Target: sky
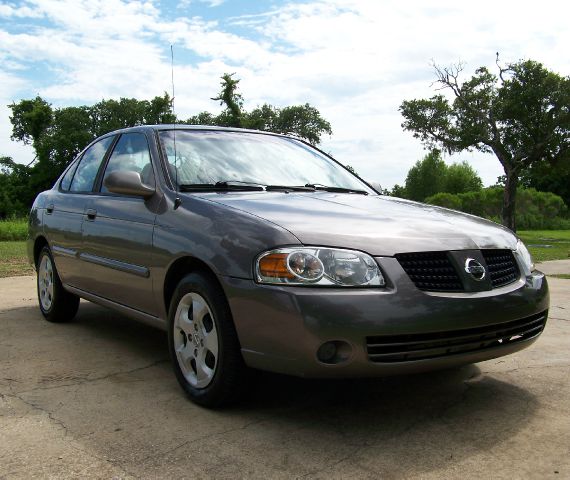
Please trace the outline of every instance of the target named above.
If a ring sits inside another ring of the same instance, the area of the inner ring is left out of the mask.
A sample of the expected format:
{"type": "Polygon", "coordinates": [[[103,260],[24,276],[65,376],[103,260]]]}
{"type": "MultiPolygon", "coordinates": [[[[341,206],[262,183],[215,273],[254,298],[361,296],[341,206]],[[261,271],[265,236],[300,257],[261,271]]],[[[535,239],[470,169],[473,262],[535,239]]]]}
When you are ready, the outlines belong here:
{"type": "MultiPolygon", "coordinates": [[[[435,95],[433,63],[444,66],[463,62],[465,79],[481,65],[494,69],[496,51],[504,63],[530,58],[563,75],[570,75],[570,26],[570,2],[546,0],[540,2],[483,0],[477,2],[389,0],[138,0],[25,0],[20,2],[0,0],[0,156],[7,155],[22,163],[33,160],[33,149],[10,140],[9,103],[40,95],[55,107],[92,104],[104,99],[127,97],[146,99],[171,91],[170,44],[175,49],[175,110],[182,119],[203,110],[219,112],[219,105],[210,99],[219,92],[219,76],[235,72],[247,110],[267,102],[277,106],[310,103],[332,124],[333,135],[322,139],[322,148],[340,161],[352,165],[361,176],[386,188],[403,183],[410,167],[426,153],[420,142],[401,128],[402,118],[397,109],[403,100],[435,95]]],[[[478,171],[485,185],[494,184],[502,169],[492,155],[467,152],[446,157],[447,163],[466,160],[478,171]]]]}

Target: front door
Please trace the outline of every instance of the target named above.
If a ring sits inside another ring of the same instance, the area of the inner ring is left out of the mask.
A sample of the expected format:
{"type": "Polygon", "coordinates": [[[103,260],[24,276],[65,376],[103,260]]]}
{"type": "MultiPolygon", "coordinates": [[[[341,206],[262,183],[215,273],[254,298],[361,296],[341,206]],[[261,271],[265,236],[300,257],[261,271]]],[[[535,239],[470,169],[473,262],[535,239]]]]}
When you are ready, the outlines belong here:
{"type": "Polygon", "coordinates": [[[93,196],[84,216],[81,260],[88,279],[86,290],[104,298],[152,315],[159,315],[153,293],[152,244],[153,231],[156,213],[160,199],[156,195],[147,200],[137,197],[116,194],[108,192],[104,185],[105,178],[109,173],[119,170],[137,171],[145,184],[155,187],[155,177],[146,137],[143,133],[128,133],[120,135],[99,182],[99,192],[93,196]]]}

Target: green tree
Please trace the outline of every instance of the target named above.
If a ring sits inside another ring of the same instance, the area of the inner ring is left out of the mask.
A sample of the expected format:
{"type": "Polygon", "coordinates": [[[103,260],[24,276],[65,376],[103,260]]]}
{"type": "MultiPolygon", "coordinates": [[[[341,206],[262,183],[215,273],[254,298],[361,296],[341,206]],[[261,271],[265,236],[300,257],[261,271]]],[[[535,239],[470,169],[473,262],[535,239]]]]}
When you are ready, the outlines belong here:
{"type": "Polygon", "coordinates": [[[398,184],[395,184],[389,194],[391,196],[403,198],[408,198],[407,193],[405,187],[398,184]]]}
{"type": "Polygon", "coordinates": [[[221,86],[221,90],[217,97],[213,97],[212,100],[219,101],[221,106],[225,105],[225,109],[219,116],[220,120],[224,123],[225,126],[234,127],[242,127],[242,117],[243,99],[242,95],[238,93],[238,85],[241,80],[233,78],[234,73],[230,74],[225,73],[222,77],[221,86]]]}
{"type": "Polygon", "coordinates": [[[503,68],[499,64],[497,55],[498,74],[494,74],[484,67],[480,67],[471,78],[461,84],[459,79],[463,66],[459,65],[446,68],[435,66],[436,82],[440,88],[451,92],[453,98],[451,102],[440,93],[428,99],[405,100],[400,107],[404,120],[402,126],[428,146],[438,146],[450,152],[473,150],[495,154],[505,171],[505,184],[502,209],[502,222],[515,231],[516,193],[521,175],[535,164],[542,162],[547,165],[568,162],[570,149],[570,78],[561,76],[548,70],[540,63],[528,60],[511,64],[503,68]]]}
{"type": "Polygon", "coordinates": [[[405,183],[405,188],[406,198],[417,201],[422,201],[426,198],[444,190],[446,171],[447,173],[447,166],[441,157],[441,151],[434,149],[426,155],[423,159],[418,161],[408,172],[405,183]]]}
{"type": "Polygon", "coordinates": [[[531,166],[527,171],[523,172],[521,179],[521,184],[528,188],[534,188],[540,191],[547,192],[551,192],[561,197],[567,205],[570,205],[570,162],[561,162],[551,165],[546,162],[539,162],[531,166]]]}
{"type": "Polygon", "coordinates": [[[187,119],[184,123],[199,125],[211,125],[252,129],[284,134],[291,134],[303,139],[315,145],[319,144],[323,134],[332,134],[331,124],[322,117],[319,110],[307,103],[302,105],[296,105],[280,108],[268,104],[264,104],[248,112],[243,107],[244,100],[238,89],[239,79],[232,78],[234,74],[224,74],[221,78],[221,92],[211,100],[219,101],[221,105],[226,107],[218,116],[208,112],[202,112],[187,119]]]}
{"type": "Polygon", "coordinates": [[[18,164],[9,157],[0,157],[0,218],[22,215],[33,200],[29,198],[27,184],[29,180],[28,169],[25,165],[18,164]]]}
{"type": "Polygon", "coordinates": [[[443,192],[454,194],[480,190],[483,186],[482,181],[475,170],[466,162],[462,162],[460,163],[455,163],[447,167],[444,180],[443,192]]]}
{"type": "Polygon", "coordinates": [[[68,164],[86,145],[99,136],[117,129],[148,123],[174,122],[175,118],[172,112],[172,100],[166,92],[163,96],[156,97],[150,101],[124,98],[118,100],[103,100],[91,106],[65,107],[55,109],[39,96],[30,100],[25,100],[9,105],[12,112],[10,118],[13,128],[11,138],[33,146],[36,155],[33,164],[25,171],[26,181],[15,178],[16,174],[22,176],[21,166],[5,165],[4,182],[10,182],[14,185],[19,185],[19,196],[28,209],[37,192],[50,188],[68,164]]]}
{"type": "Polygon", "coordinates": [[[48,128],[52,125],[53,119],[53,111],[50,104],[37,95],[36,98],[29,100],[22,100],[18,104],[14,103],[8,106],[12,110],[12,114],[9,118],[13,127],[11,138],[12,140],[19,141],[27,145],[32,145],[37,154],[42,150],[40,143],[48,128]]]}
{"type": "MultiPolygon", "coordinates": [[[[172,108],[172,98],[165,93],[150,100],[139,100],[131,98],[103,100],[91,106],[81,106],[54,108],[39,96],[11,104],[12,139],[31,145],[36,155],[32,165],[25,167],[3,157],[0,166],[0,185],[2,192],[0,203],[0,216],[6,215],[7,207],[1,207],[12,202],[16,210],[23,214],[29,208],[38,192],[50,188],[68,164],[86,146],[94,139],[106,133],[122,128],[145,124],[173,123],[177,121],[172,108]]],[[[308,104],[279,108],[266,104],[249,112],[243,110],[243,99],[238,90],[239,79],[234,79],[232,74],[222,75],[220,94],[212,99],[218,101],[226,107],[218,116],[205,111],[189,118],[186,123],[250,128],[281,133],[291,133],[317,145],[324,133],[332,134],[330,124],[322,118],[318,110],[308,104]]]]}

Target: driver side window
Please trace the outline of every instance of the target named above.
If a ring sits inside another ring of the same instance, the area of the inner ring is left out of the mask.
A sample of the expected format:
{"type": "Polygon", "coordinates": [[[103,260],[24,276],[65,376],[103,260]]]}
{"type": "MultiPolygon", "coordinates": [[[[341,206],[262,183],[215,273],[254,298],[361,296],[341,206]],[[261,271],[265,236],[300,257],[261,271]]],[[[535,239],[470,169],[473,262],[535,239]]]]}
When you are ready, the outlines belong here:
{"type": "Polygon", "coordinates": [[[149,186],[154,186],[154,175],[147,141],[145,135],[141,133],[128,133],[122,135],[116,145],[108,162],[103,179],[103,183],[101,187],[101,192],[108,192],[104,184],[107,177],[110,173],[117,171],[134,171],[140,174],[142,182],[149,186]]]}

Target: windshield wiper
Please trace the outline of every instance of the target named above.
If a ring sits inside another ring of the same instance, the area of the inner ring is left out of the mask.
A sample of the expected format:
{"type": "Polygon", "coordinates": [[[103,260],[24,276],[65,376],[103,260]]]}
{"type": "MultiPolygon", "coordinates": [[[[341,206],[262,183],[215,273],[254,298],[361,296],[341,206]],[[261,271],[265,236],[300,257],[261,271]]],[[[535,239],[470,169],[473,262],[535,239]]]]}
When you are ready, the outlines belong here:
{"type": "Polygon", "coordinates": [[[215,183],[197,184],[181,184],[179,187],[181,192],[204,191],[261,191],[265,190],[264,186],[253,182],[245,182],[229,180],[227,181],[219,181],[215,183]]]}
{"type": "Polygon", "coordinates": [[[363,190],[332,186],[328,186],[321,184],[306,184],[305,187],[314,189],[315,190],[319,190],[336,193],[352,193],[357,194],[368,195],[368,192],[363,190]]]}
{"type": "Polygon", "coordinates": [[[362,190],[331,186],[327,186],[322,184],[291,185],[265,185],[253,182],[230,180],[225,181],[219,181],[214,183],[194,184],[181,184],[179,187],[181,192],[210,191],[289,191],[312,192],[319,190],[336,193],[348,193],[368,195],[368,192],[362,190]]]}
{"type": "Polygon", "coordinates": [[[315,188],[308,186],[300,186],[278,185],[267,185],[265,188],[266,191],[307,191],[311,192],[315,191],[315,188]]]}

